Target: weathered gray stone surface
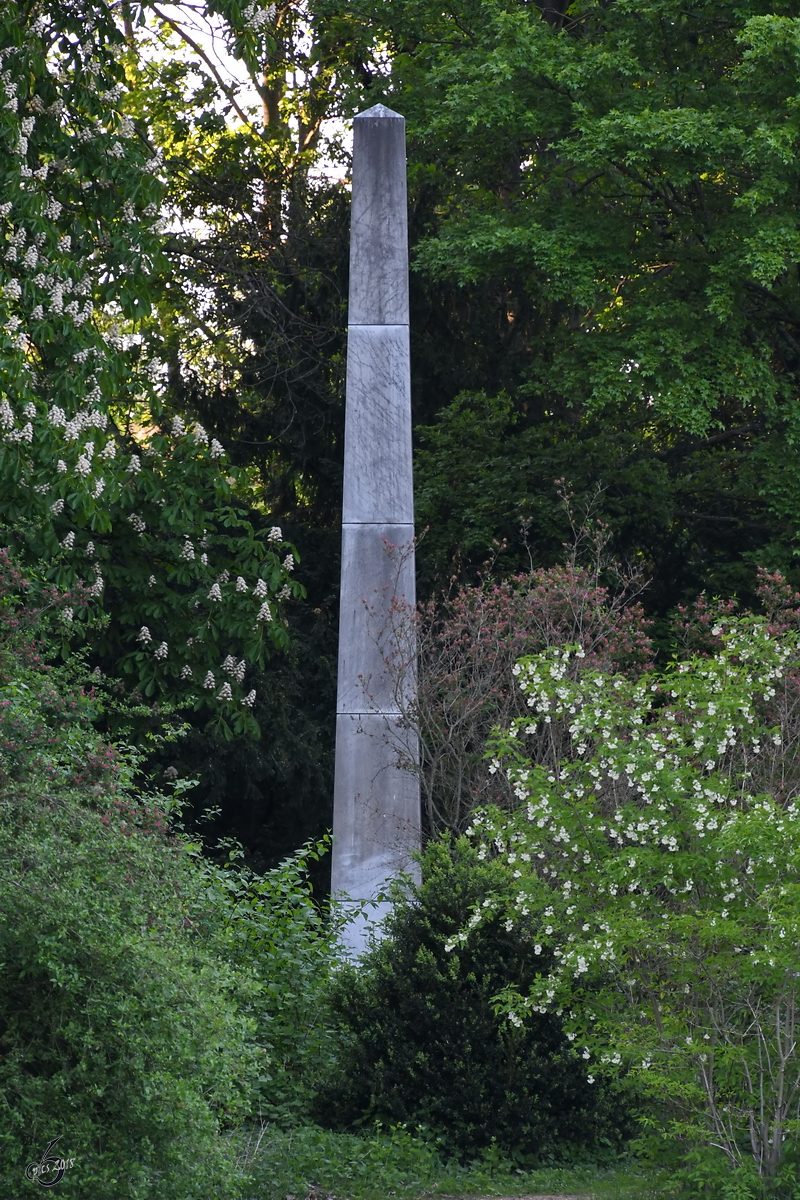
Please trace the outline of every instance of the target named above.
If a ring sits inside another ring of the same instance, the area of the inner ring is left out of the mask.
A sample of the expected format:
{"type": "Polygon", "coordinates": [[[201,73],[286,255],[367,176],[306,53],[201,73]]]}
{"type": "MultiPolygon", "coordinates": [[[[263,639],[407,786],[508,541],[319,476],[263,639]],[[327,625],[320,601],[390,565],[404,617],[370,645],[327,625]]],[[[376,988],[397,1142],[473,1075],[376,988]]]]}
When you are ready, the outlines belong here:
{"type": "MultiPolygon", "coordinates": [[[[400,873],[418,874],[410,856],[420,845],[419,782],[415,773],[402,767],[416,760],[416,744],[398,721],[399,710],[405,706],[398,694],[398,684],[407,694],[414,683],[414,646],[400,633],[409,629],[395,611],[397,597],[414,606],[413,511],[408,313],[407,219],[404,119],[380,104],[354,119],[353,182],[342,543],[342,566],[332,876],[332,894],[339,903],[374,901],[400,873]],[[398,658],[409,667],[397,669],[398,658]]],[[[343,940],[355,956],[366,946],[368,914],[349,925],[343,940]]],[[[389,910],[384,901],[371,908],[372,919],[381,918],[389,910]]]]}
{"type": "Polygon", "coordinates": [[[382,105],[377,105],[354,118],[353,126],[353,164],[349,303],[348,324],[408,324],[408,275],[405,122],[403,117],[382,105]]]}
{"type": "Polygon", "coordinates": [[[393,602],[397,597],[413,608],[415,597],[413,543],[414,527],[410,524],[394,525],[351,524],[343,526],[340,607],[340,643],[338,669],[337,713],[381,712],[391,714],[406,709],[411,672],[400,668],[415,652],[402,613],[394,610],[393,602]],[[392,659],[394,670],[386,670],[386,656],[392,659]],[[405,689],[404,699],[397,694],[399,686],[405,689]]]}
{"type": "Polygon", "coordinates": [[[345,463],[343,510],[343,522],[413,522],[413,494],[408,490],[412,473],[411,452],[410,366],[408,325],[349,325],[347,361],[347,396],[345,426],[345,463]]]}
{"type": "Polygon", "coordinates": [[[339,871],[352,882],[348,893],[359,900],[375,897],[389,881],[409,868],[409,851],[419,837],[419,794],[416,775],[397,768],[398,751],[415,753],[410,733],[384,714],[361,714],[338,714],[337,719],[337,747],[347,748],[348,753],[337,754],[336,777],[337,808],[334,814],[334,825],[339,871]]]}

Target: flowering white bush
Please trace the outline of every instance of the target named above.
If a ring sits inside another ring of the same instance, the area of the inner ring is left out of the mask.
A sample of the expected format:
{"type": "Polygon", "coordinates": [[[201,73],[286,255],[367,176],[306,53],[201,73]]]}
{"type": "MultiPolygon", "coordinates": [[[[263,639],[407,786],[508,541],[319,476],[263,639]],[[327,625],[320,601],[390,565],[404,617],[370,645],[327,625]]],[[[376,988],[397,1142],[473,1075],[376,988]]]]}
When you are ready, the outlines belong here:
{"type": "MultiPolygon", "coordinates": [[[[800,634],[774,631],[764,619],[727,617],[711,630],[721,649],[712,656],[696,656],[635,681],[613,673],[572,671],[580,647],[561,647],[521,661],[515,671],[530,712],[493,742],[494,770],[504,770],[520,804],[515,814],[487,810],[472,822],[482,856],[500,856],[519,885],[508,920],[538,918],[540,931],[534,954],[551,949],[558,966],[540,975],[530,994],[504,997],[510,1020],[519,1022],[528,1010],[561,1012],[577,1051],[603,1071],[623,1063],[653,1095],[670,1101],[675,1136],[721,1147],[736,1166],[748,1148],[760,1176],[775,1176],[785,1149],[800,1137],[800,1053],[797,1042],[800,917],[800,788],[795,710],[800,696],[800,634]],[[553,766],[534,762],[534,744],[551,739],[569,748],[553,766]]],[[[500,908],[499,899],[476,911],[460,938],[500,908]]]]}

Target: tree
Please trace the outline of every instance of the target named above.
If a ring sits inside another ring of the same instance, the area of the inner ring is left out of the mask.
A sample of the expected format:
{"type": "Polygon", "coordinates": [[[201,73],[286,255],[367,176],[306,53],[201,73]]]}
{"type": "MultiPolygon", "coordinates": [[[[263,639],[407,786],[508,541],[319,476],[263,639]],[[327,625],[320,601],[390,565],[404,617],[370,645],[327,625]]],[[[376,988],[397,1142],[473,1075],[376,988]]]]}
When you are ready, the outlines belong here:
{"type": "Polygon", "coordinates": [[[386,44],[389,68],[372,89],[408,117],[417,288],[416,403],[430,450],[418,462],[422,517],[438,535],[430,544],[431,567],[443,574],[455,543],[466,563],[480,562],[471,535],[514,536],[520,511],[533,517],[533,547],[548,562],[564,537],[552,537],[552,478],[565,476],[589,494],[598,479],[607,486],[605,517],[618,534],[618,550],[654,563],[661,611],[709,584],[736,593],[751,585],[757,563],[791,568],[798,495],[787,467],[794,446],[798,373],[797,121],[792,99],[798,75],[796,20],[792,6],[651,3],[641,7],[583,0],[568,7],[468,1],[446,10],[400,1],[356,9],[377,45],[386,44]],[[459,437],[488,450],[458,475],[459,437]],[[462,393],[470,393],[437,424],[432,418],[462,393]],[[509,406],[503,420],[492,406],[504,392],[509,406]],[[493,422],[494,437],[482,438],[483,422],[493,422]]]}
{"type": "MultiPolygon", "coordinates": [[[[104,3],[85,10],[54,0],[49,4],[5,6],[0,30],[3,64],[0,127],[8,159],[2,213],[5,250],[0,293],[3,311],[0,473],[0,514],[12,540],[32,560],[48,560],[50,577],[60,586],[90,576],[95,607],[114,614],[92,638],[97,659],[147,697],[215,709],[215,727],[229,733],[257,730],[250,712],[256,693],[245,685],[246,673],[288,642],[280,602],[304,591],[290,576],[297,555],[276,526],[265,536],[242,501],[248,490],[219,441],[164,406],[162,349],[148,322],[152,307],[152,277],[166,271],[161,220],[163,154],[153,147],[147,125],[126,113],[129,69],[135,76],[135,49],[104,3]]],[[[84,615],[65,609],[65,632],[84,615]]]]}
{"type": "Polygon", "coordinates": [[[761,1178],[776,1178],[800,1133],[800,1069],[795,1038],[798,865],[797,707],[800,652],[797,630],[797,599],[779,578],[764,578],[764,592],[774,617],[737,616],[705,609],[701,625],[712,652],[690,653],[663,671],[632,680],[620,674],[574,670],[584,651],[579,646],[561,647],[521,660],[516,675],[530,710],[495,739],[495,770],[504,769],[520,801],[514,814],[487,813],[472,822],[480,857],[497,857],[517,880],[517,894],[509,906],[502,897],[474,911],[454,947],[486,919],[533,921],[540,931],[534,953],[555,956],[525,993],[508,988],[502,1005],[515,1025],[529,1012],[563,1011],[578,1054],[596,1066],[595,1077],[623,1065],[666,1110],[667,1133],[685,1146],[717,1147],[735,1169],[749,1164],[761,1178]],[[542,745],[557,751],[545,759],[542,745]]]}

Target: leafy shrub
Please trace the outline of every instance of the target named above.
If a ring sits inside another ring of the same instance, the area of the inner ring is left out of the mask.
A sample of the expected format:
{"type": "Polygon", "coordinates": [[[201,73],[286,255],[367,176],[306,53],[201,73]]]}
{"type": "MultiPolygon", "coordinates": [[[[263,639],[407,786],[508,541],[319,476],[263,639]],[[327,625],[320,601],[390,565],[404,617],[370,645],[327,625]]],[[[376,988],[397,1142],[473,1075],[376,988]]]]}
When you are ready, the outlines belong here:
{"type": "Polygon", "coordinates": [[[495,864],[481,862],[465,838],[429,844],[423,859],[423,883],[397,904],[388,924],[388,935],[355,967],[344,967],[335,975],[330,1002],[340,1024],[342,1041],[338,1069],[317,1096],[317,1119],[337,1129],[374,1122],[400,1123],[438,1138],[445,1151],[469,1158],[493,1144],[504,1152],[539,1161],[578,1146],[590,1148],[622,1140],[629,1128],[622,1104],[610,1091],[588,1083],[584,1064],[572,1054],[557,1016],[535,1014],[517,1026],[496,1014],[492,998],[506,986],[528,987],[540,963],[533,954],[529,930],[509,930],[499,922],[490,922],[459,952],[449,952],[448,941],[466,921],[473,906],[498,889],[512,890],[511,874],[495,864]]]}
{"type": "MultiPolygon", "coordinates": [[[[718,1172],[721,1151],[740,1188],[749,1172],[767,1188],[789,1170],[800,1145],[800,1055],[796,1034],[800,1005],[797,982],[800,881],[800,642],[798,598],[775,577],[764,578],[764,596],[772,608],[767,617],[733,616],[728,606],[700,607],[700,651],[634,682],[620,674],[570,672],[581,647],[560,647],[521,661],[516,670],[528,713],[495,739],[496,760],[522,803],[513,815],[492,809],[474,819],[477,850],[519,876],[510,906],[507,889],[489,901],[473,921],[550,922],[542,942],[542,970],[526,994],[508,993],[503,1004],[509,1013],[563,1009],[568,1028],[600,1073],[621,1063],[662,1106],[662,1128],[689,1153],[701,1152],[690,1171],[718,1172]],[[538,747],[542,743],[563,745],[562,758],[543,765],[538,747]]],[[[466,924],[455,943],[467,946],[475,933],[466,924]]]]}
{"type": "Polygon", "coordinates": [[[201,931],[216,947],[224,947],[229,964],[253,975],[259,984],[246,1009],[254,1024],[254,1039],[258,1048],[258,1073],[254,1083],[251,1105],[258,1117],[285,1128],[308,1116],[315,1088],[331,1069],[334,1060],[335,1032],[328,1017],[325,998],[336,948],[335,929],[313,901],[307,878],[308,863],[317,860],[327,848],[327,840],[303,849],[263,876],[246,869],[238,860],[242,852],[234,846],[223,869],[201,863],[206,876],[201,931]]]}
{"type": "Polygon", "coordinates": [[[193,1198],[234,1195],[233,1155],[218,1129],[248,1111],[248,1084],[254,1071],[251,1024],[240,1008],[257,986],[195,935],[193,920],[199,874],[178,842],[142,829],[108,805],[88,806],[80,793],[52,789],[36,779],[0,795],[0,1105],[0,1191],[18,1194],[26,1164],[40,1155],[51,1138],[62,1134],[59,1152],[77,1161],[59,1185],[61,1196],[193,1198]]]}
{"type": "Polygon", "coordinates": [[[239,867],[235,853],[220,867],[169,826],[177,802],[157,794],[142,796],[135,786],[135,755],[104,742],[93,727],[102,706],[75,666],[48,667],[31,638],[39,627],[30,608],[13,596],[0,558],[0,1195],[19,1195],[28,1165],[39,1160],[54,1137],[59,1139],[54,1154],[75,1162],[58,1184],[60,1196],[147,1200],[223,1200],[237,1196],[246,1176],[237,1168],[232,1129],[260,1107],[283,1116],[297,1109],[305,1075],[325,1032],[315,1040],[315,999],[327,961],[327,942],[301,876],[303,854],[262,880],[239,867]]]}

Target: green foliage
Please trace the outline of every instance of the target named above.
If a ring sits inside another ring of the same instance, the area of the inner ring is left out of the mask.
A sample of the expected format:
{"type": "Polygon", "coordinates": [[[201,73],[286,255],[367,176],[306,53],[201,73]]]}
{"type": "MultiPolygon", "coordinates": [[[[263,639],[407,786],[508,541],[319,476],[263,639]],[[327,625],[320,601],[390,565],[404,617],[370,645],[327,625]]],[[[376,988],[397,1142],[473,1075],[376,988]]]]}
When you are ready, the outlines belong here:
{"type": "Polygon", "coordinates": [[[21,606],[13,589],[29,585],[3,554],[0,617],[0,1106],[0,1191],[19,1195],[27,1164],[38,1161],[54,1137],[60,1157],[75,1160],[58,1185],[65,1196],[225,1200],[239,1196],[245,1180],[231,1132],[260,1110],[287,1121],[300,1114],[316,1073],[325,1068],[328,1042],[319,998],[331,957],[330,939],[302,878],[306,860],[318,851],[305,852],[262,879],[236,865],[235,850],[222,867],[202,857],[199,845],[174,832],[185,782],[177,782],[173,798],[137,790],[137,756],[100,739],[93,725],[103,708],[74,663],[55,668],[44,663],[30,635],[49,615],[21,606]]]}
{"type": "Polygon", "coordinates": [[[423,860],[423,883],[398,903],[388,923],[388,935],[355,967],[342,967],[334,977],[331,1002],[340,1026],[341,1049],[338,1072],[321,1090],[315,1113],[332,1127],[347,1128],[378,1120],[390,1125],[400,1123],[435,1138],[444,1151],[467,1158],[490,1147],[521,1160],[540,1162],[580,1147],[598,1148],[625,1137],[627,1119],[623,1106],[612,1093],[588,1083],[584,1064],[573,1056],[555,1015],[534,1015],[518,1028],[496,1016],[493,997],[510,983],[525,989],[532,983],[535,966],[530,929],[507,930],[501,922],[490,922],[461,953],[448,953],[447,944],[465,920],[470,908],[502,889],[511,903],[514,889],[505,871],[492,864],[482,864],[465,839],[430,843],[423,860]]]}
{"type": "Polygon", "coordinates": [[[517,879],[512,904],[504,891],[474,913],[453,945],[469,945],[469,929],[502,918],[543,929],[535,950],[541,964],[531,985],[507,987],[502,1006],[513,1024],[530,1012],[564,1011],[565,1026],[598,1076],[622,1064],[643,1089],[667,1106],[667,1131],[684,1146],[720,1146],[733,1168],[752,1161],[759,1177],[774,1180],[800,1137],[800,1066],[795,1039],[800,833],[797,804],[797,697],[800,651],[794,611],[778,619],[732,616],[724,607],[702,612],[712,652],[692,653],[662,672],[633,681],[620,675],[576,670],[583,649],[569,646],[523,660],[516,669],[530,712],[497,737],[495,767],[503,765],[521,803],[512,817],[488,813],[473,822],[484,855],[491,851],[517,879]],[[563,746],[557,762],[537,763],[539,742],[563,746]]]}
{"type": "Polygon", "coordinates": [[[251,1023],[242,1010],[257,986],[253,979],[228,967],[218,949],[192,932],[199,880],[181,846],[165,836],[163,820],[136,804],[87,803],[83,795],[34,777],[29,784],[6,789],[0,799],[0,1021],[2,1121],[0,1161],[3,1192],[20,1193],[26,1164],[42,1154],[49,1139],[61,1135],[58,1152],[77,1161],[58,1186],[65,1196],[190,1198],[238,1195],[233,1151],[219,1130],[248,1113],[248,1083],[255,1071],[251,1023]]]}
{"type": "Polygon", "coordinates": [[[335,960],[335,925],[325,919],[312,899],[306,876],[310,862],[317,861],[328,848],[327,841],[300,851],[264,875],[258,875],[240,864],[241,848],[229,848],[225,865],[214,869],[199,861],[198,868],[204,873],[203,916],[199,921],[200,935],[219,948],[223,946],[232,968],[254,976],[260,986],[245,1010],[254,1022],[254,1037],[258,1047],[258,1072],[250,1102],[252,1110],[265,1120],[285,1127],[307,1117],[316,1085],[325,1078],[334,1061],[335,1033],[327,1013],[326,994],[330,972],[335,960]]]}
{"type": "Polygon", "coordinates": [[[466,1165],[442,1158],[430,1141],[411,1136],[402,1126],[357,1135],[331,1132],[314,1126],[302,1126],[287,1132],[269,1127],[251,1131],[241,1149],[257,1186],[257,1194],[265,1200],[284,1200],[285,1196],[330,1195],[356,1200],[384,1200],[391,1195],[411,1199],[423,1195],[463,1196],[594,1195],[601,1200],[651,1200],[662,1193],[663,1181],[658,1174],[626,1161],[607,1167],[580,1165],[523,1170],[496,1152],[466,1165]]]}

